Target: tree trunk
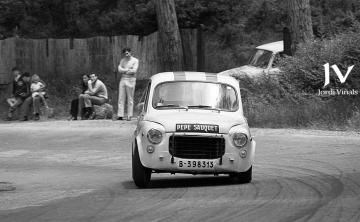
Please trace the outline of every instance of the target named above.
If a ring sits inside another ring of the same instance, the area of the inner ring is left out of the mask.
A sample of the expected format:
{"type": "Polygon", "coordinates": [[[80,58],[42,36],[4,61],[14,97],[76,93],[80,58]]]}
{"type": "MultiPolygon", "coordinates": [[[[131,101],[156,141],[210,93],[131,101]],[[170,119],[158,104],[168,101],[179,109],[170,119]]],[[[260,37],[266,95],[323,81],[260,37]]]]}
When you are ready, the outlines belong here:
{"type": "Polygon", "coordinates": [[[289,23],[289,27],[291,35],[292,47],[292,54],[294,54],[297,44],[313,40],[313,35],[311,15],[311,11],[310,4],[309,0],[287,0],[288,8],[289,23]]]}
{"type": "Polygon", "coordinates": [[[178,26],[174,0],[155,0],[155,5],[156,9],[158,26],[159,36],[159,59],[161,60],[161,64],[160,71],[178,71],[183,70],[183,54],[181,38],[179,28],[178,26]]]}
{"type": "Polygon", "coordinates": [[[204,30],[204,25],[202,24],[201,23],[197,30],[197,71],[204,72],[205,70],[205,48],[204,33],[203,28],[204,30]]]}

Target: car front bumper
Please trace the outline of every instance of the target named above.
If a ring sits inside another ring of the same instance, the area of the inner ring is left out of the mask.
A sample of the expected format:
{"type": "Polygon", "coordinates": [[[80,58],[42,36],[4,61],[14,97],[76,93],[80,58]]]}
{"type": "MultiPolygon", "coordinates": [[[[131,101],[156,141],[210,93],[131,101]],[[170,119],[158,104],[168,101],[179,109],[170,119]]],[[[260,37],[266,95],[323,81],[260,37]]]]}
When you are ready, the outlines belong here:
{"type": "Polygon", "coordinates": [[[166,133],[161,143],[156,145],[149,143],[145,135],[138,135],[136,138],[137,145],[141,162],[144,166],[158,172],[176,172],[196,174],[215,174],[222,173],[245,172],[253,165],[255,153],[255,149],[256,143],[251,137],[247,144],[241,148],[235,147],[232,143],[232,138],[227,134],[213,134],[191,133],[166,133]],[[222,136],[225,140],[225,153],[221,158],[213,159],[193,159],[173,157],[169,151],[169,138],[174,135],[180,136],[185,135],[210,137],[212,136],[217,137],[222,136]],[[205,167],[188,167],[181,166],[180,162],[184,163],[192,163],[195,162],[205,165],[205,167]],[[147,146],[153,146],[155,152],[151,153],[147,152],[147,146]],[[214,167],[206,167],[208,163],[212,163],[214,167]],[[246,156],[241,156],[241,151],[243,154],[246,150],[246,156]]]}

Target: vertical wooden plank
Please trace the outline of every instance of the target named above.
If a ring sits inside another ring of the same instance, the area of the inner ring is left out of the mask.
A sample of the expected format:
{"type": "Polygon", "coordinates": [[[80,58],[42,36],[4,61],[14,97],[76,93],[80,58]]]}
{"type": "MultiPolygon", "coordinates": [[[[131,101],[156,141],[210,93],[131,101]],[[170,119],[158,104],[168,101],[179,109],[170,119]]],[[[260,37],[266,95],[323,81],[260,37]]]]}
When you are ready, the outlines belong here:
{"type": "MultiPolygon", "coordinates": [[[[8,76],[12,67],[16,65],[27,71],[40,74],[41,76],[74,78],[78,78],[83,74],[87,74],[95,72],[117,82],[121,77],[117,74],[117,81],[115,78],[114,69],[116,70],[122,56],[121,52],[124,47],[128,47],[132,48],[134,56],[138,58],[140,63],[137,79],[148,79],[154,74],[158,73],[161,67],[160,58],[162,55],[158,48],[159,38],[158,31],[147,36],[140,37],[132,35],[112,36],[114,37],[103,36],[81,39],[73,39],[73,48],[70,49],[70,39],[35,39],[37,40],[14,38],[0,40],[0,82],[7,82],[8,76]]],[[[197,30],[181,30],[183,46],[185,66],[187,70],[195,70],[197,67],[197,30]]]]}
{"type": "Polygon", "coordinates": [[[16,65],[15,56],[15,38],[8,38],[10,39],[0,40],[0,85],[5,85],[10,83],[11,81],[11,69],[16,65]]]}

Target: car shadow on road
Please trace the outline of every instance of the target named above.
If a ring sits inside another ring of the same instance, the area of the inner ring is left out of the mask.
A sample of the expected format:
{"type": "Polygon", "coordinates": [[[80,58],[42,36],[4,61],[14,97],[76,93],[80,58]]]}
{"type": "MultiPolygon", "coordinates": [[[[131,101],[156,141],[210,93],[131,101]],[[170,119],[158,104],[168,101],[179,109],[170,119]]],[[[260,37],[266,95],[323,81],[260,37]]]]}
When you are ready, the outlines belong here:
{"type": "MultiPolygon", "coordinates": [[[[234,179],[229,177],[230,176],[203,176],[199,177],[173,177],[159,178],[155,178],[151,179],[151,180],[147,188],[147,189],[178,188],[196,187],[213,186],[236,185],[241,183],[234,179]]],[[[134,183],[133,181],[125,181],[121,183],[125,189],[138,189],[134,183]]]]}

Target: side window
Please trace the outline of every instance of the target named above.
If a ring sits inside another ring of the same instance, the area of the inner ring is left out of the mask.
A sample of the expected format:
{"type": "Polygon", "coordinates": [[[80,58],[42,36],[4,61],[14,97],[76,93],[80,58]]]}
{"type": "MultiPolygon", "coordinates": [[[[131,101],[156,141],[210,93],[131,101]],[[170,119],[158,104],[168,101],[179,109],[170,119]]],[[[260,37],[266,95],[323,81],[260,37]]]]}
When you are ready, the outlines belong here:
{"type": "Polygon", "coordinates": [[[273,59],[272,63],[271,68],[277,68],[279,64],[279,59],[280,59],[278,54],[274,54],[273,57],[273,59]]]}

